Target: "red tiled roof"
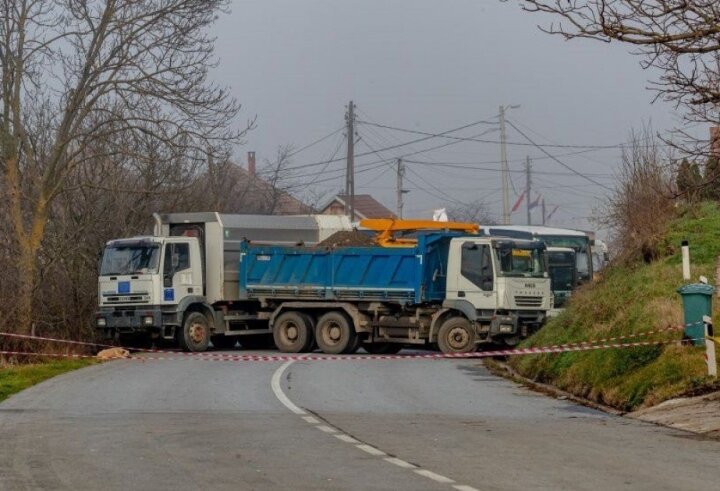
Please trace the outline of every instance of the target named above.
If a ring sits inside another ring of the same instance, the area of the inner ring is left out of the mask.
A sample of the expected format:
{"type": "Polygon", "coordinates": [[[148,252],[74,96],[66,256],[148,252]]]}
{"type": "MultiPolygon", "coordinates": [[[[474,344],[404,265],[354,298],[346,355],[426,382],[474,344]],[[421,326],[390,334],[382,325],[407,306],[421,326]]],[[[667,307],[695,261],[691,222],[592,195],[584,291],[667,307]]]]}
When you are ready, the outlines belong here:
{"type": "MultiPolygon", "coordinates": [[[[356,194],[354,201],[355,212],[358,218],[397,218],[395,214],[379,202],[369,194],[356,194]]],[[[321,213],[325,213],[332,204],[337,203],[347,211],[347,195],[337,195],[334,199],[324,207],[321,213]]]]}

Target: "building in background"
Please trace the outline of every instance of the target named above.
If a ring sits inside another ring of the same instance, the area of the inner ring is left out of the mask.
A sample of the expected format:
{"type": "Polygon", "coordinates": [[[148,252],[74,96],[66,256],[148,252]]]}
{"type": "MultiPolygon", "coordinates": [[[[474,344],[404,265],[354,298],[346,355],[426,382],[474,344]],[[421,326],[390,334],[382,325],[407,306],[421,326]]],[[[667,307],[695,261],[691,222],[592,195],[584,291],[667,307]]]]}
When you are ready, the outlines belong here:
{"type": "MultiPolygon", "coordinates": [[[[367,194],[356,194],[354,201],[355,216],[354,219],[357,220],[368,218],[398,218],[395,214],[371,196],[367,194]]],[[[337,195],[327,204],[320,211],[321,214],[335,215],[344,215],[349,213],[348,197],[345,195],[337,195]]]]}

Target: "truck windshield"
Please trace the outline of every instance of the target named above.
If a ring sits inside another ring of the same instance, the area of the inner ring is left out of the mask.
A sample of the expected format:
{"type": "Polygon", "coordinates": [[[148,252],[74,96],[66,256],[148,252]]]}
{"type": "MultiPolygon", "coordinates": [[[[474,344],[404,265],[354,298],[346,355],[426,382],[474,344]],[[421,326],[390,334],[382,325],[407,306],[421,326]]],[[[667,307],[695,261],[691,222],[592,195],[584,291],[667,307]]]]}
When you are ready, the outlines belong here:
{"type": "Polygon", "coordinates": [[[548,267],[551,279],[552,291],[568,291],[573,289],[575,281],[576,260],[574,252],[550,251],[548,254],[548,267]]]}
{"type": "Polygon", "coordinates": [[[586,236],[572,236],[550,235],[538,235],[546,244],[549,247],[567,247],[576,250],[576,266],[579,279],[584,281],[590,279],[592,267],[590,256],[587,254],[590,248],[589,243],[589,238],[586,236]]]}
{"type": "Polygon", "coordinates": [[[157,245],[143,244],[135,243],[133,244],[120,244],[107,246],[104,252],[101,264],[100,272],[100,276],[115,275],[142,274],[150,274],[157,273],[158,269],[160,250],[157,245]]]}
{"type": "Polygon", "coordinates": [[[540,248],[526,248],[502,246],[497,251],[500,267],[500,271],[503,276],[542,277],[545,275],[544,250],[540,248]]]}

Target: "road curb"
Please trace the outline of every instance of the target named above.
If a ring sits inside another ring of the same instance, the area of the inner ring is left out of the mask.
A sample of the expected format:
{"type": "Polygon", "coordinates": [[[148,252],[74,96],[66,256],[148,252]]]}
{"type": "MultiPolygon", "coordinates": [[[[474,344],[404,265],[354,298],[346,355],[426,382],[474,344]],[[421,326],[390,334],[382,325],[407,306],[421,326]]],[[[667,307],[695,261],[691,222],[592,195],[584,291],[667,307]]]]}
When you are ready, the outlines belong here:
{"type": "Polygon", "coordinates": [[[606,405],[601,404],[568,392],[551,385],[538,382],[523,376],[516,371],[505,362],[494,359],[485,359],[482,364],[495,375],[508,379],[521,384],[535,391],[560,399],[567,399],[584,406],[617,416],[625,416],[629,412],[622,411],[606,405]]]}

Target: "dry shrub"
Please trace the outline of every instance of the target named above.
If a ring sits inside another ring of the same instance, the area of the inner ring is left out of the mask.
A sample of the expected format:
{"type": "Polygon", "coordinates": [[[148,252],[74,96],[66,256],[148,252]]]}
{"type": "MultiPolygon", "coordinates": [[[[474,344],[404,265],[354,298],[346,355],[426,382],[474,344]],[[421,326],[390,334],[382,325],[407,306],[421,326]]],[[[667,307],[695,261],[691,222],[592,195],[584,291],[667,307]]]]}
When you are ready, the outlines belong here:
{"type": "Polygon", "coordinates": [[[606,201],[604,217],[601,221],[612,230],[613,240],[617,250],[617,259],[625,264],[640,260],[650,262],[664,255],[664,251],[660,250],[660,245],[671,220],[677,216],[675,180],[671,163],[671,155],[664,151],[649,127],[639,132],[631,132],[628,145],[623,148],[622,161],[617,177],[617,183],[614,193],[606,201]]]}

